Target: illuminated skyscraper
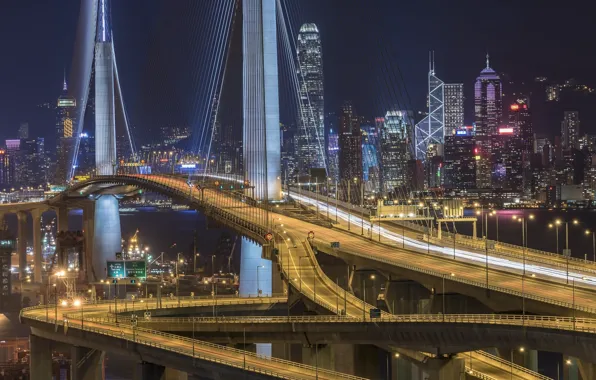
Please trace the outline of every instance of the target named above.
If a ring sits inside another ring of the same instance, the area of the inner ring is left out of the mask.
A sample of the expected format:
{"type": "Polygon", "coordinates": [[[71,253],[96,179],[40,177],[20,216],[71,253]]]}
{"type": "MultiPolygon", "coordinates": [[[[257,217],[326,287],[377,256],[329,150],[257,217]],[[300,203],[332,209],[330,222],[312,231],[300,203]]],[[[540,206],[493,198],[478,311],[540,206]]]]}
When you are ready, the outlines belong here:
{"type": "Polygon", "coordinates": [[[425,161],[427,157],[427,149],[430,144],[443,144],[444,140],[445,113],[444,104],[444,82],[435,76],[434,59],[431,59],[429,63],[428,84],[428,115],[415,126],[415,155],[417,160],[425,161]]]}
{"type": "Polygon", "coordinates": [[[475,83],[475,111],[476,137],[478,153],[476,183],[477,181],[477,188],[491,188],[491,174],[493,169],[492,160],[492,137],[497,134],[497,130],[502,118],[502,86],[500,78],[496,72],[489,66],[489,57],[487,53],[486,60],[486,67],[481,72],[475,83]]]}
{"type": "MultiPolygon", "coordinates": [[[[530,107],[529,97],[525,96],[518,96],[514,103],[510,105],[509,116],[509,126],[512,127],[517,141],[512,145],[511,150],[519,151],[519,155],[521,155],[521,161],[518,163],[512,161],[513,176],[518,176],[517,169],[521,163],[521,175],[522,183],[521,187],[527,195],[530,195],[531,187],[531,160],[534,150],[534,137],[530,107]]],[[[513,190],[518,185],[519,180],[509,178],[513,190]]]]}
{"type": "Polygon", "coordinates": [[[464,97],[463,84],[460,83],[456,84],[444,84],[444,98],[445,136],[452,134],[454,130],[458,130],[464,126],[464,97]]]}
{"type": "Polygon", "coordinates": [[[347,102],[343,105],[339,118],[339,162],[340,182],[354,181],[360,183],[363,177],[362,168],[362,139],[360,126],[360,122],[353,110],[351,103],[347,102]]]}
{"type": "Polygon", "coordinates": [[[562,148],[564,150],[569,150],[573,148],[578,149],[579,145],[580,128],[579,111],[565,111],[563,120],[561,124],[562,148]]]}
{"type": "Polygon", "coordinates": [[[75,124],[73,120],[73,116],[75,112],[76,104],[76,99],[68,94],[68,88],[66,78],[64,78],[62,93],[57,101],[56,136],[56,141],[57,163],[55,177],[50,179],[56,184],[65,184],[72,162],[71,163],[75,140],[73,137],[73,127],[75,124]]]}
{"type": "Polygon", "coordinates": [[[321,38],[317,26],[311,23],[302,25],[298,37],[297,45],[299,94],[300,108],[300,120],[296,138],[296,154],[300,171],[304,172],[311,168],[326,168],[325,157],[324,116],[324,92],[323,69],[321,38]]]}
{"type": "Polygon", "coordinates": [[[392,192],[396,188],[407,184],[408,161],[412,158],[408,131],[412,128],[413,113],[406,111],[388,111],[384,118],[377,118],[377,123],[382,124],[380,141],[381,151],[381,177],[382,181],[381,192],[392,192]]]}

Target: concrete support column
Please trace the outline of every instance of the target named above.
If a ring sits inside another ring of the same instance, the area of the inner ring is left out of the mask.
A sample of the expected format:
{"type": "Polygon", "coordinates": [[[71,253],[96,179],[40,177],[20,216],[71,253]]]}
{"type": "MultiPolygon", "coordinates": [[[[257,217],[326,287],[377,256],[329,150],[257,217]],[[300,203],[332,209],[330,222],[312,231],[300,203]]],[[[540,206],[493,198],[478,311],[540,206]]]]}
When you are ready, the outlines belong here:
{"type": "Polygon", "coordinates": [[[440,240],[442,237],[442,230],[441,226],[442,222],[440,221],[438,221],[437,234],[437,238],[440,240]]]}
{"type": "Polygon", "coordinates": [[[65,206],[60,206],[60,207],[56,209],[57,219],[57,231],[67,231],[69,230],[68,223],[68,208],[65,206]]]}
{"type": "MultiPolygon", "coordinates": [[[[93,269],[93,265],[92,254],[94,245],[95,219],[95,206],[94,202],[90,202],[85,204],[83,208],[83,225],[84,247],[84,267],[86,278],[89,278],[90,273],[92,273],[93,269]]],[[[100,275],[100,280],[102,279],[100,275]]]]}
{"type": "Polygon", "coordinates": [[[71,349],[71,379],[84,380],[103,380],[104,368],[105,352],[82,347],[72,346],[71,349]]]}
{"type": "Polygon", "coordinates": [[[162,380],[164,376],[165,371],[165,367],[151,363],[145,362],[140,362],[135,366],[133,376],[133,380],[162,380]]]}
{"type": "Polygon", "coordinates": [[[26,250],[27,244],[27,212],[23,211],[19,211],[17,214],[18,225],[17,240],[17,249],[19,260],[19,278],[21,281],[25,281],[26,275],[26,271],[25,271],[27,264],[26,250]]]}
{"type": "Polygon", "coordinates": [[[538,372],[538,351],[536,350],[527,350],[525,355],[524,356],[524,367],[525,367],[535,372],[538,372]]]}
{"type": "Polygon", "coordinates": [[[417,282],[406,280],[401,280],[397,281],[393,280],[387,282],[385,295],[385,301],[389,310],[395,314],[422,314],[429,313],[431,309],[431,294],[429,290],[417,282]]]}
{"type": "Polygon", "coordinates": [[[449,380],[465,378],[465,363],[463,358],[457,358],[454,357],[450,358],[433,358],[428,360],[424,369],[428,380],[449,380]]]}
{"type": "Polygon", "coordinates": [[[34,335],[30,335],[29,339],[30,341],[30,357],[29,361],[30,369],[30,378],[37,380],[52,380],[52,341],[34,335]]]}
{"type": "Polygon", "coordinates": [[[106,268],[107,260],[115,259],[115,253],[121,251],[121,232],[119,208],[119,203],[116,197],[109,195],[103,195],[95,201],[94,219],[93,226],[94,229],[93,236],[100,236],[100,239],[93,239],[92,262],[92,267],[91,272],[87,274],[89,282],[97,282],[106,277],[107,272],[106,268]]]}
{"type": "Polygon", "coordinates": [[[174,369],[170,368],[166,368],[164,373],[163,380],[188,380],[188,374],[184,372],[174,369]]]}
{"type": "Polygon", "coordinates": [[[41,224],[42,210],[36,209],[31,212],[33,225],[33,240],[34,262],[34,282],[41,284],[42,282],[42,241],[41,224]]]}
{"type": "Polygon", "coordinates": [[[473,239],[476,239],[477,237],[477,222],[475,221],[472,222],[473,227],[473,231],[472,235],[473,239]]]}
{"type": "Polygon", "coordinates": [[[579,371],[578,359],[570,356],[563,355],[563,365],[562,363],[563,380],[580,380],[579,371]]]}

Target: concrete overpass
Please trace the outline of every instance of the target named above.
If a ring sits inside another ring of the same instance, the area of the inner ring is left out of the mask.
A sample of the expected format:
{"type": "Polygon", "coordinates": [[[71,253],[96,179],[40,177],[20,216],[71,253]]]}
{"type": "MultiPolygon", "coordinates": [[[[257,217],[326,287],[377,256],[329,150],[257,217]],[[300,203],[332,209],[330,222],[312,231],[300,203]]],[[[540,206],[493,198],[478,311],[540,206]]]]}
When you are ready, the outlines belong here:
{"type": "MultiPolygon", "coordinates": [[[[73,362],[82,365],[74,365],[73,372],[76,379],[97,379],[104,353],[109,352],[138,360],[139,365],[135,375],[139,379],[160,379],[167,368],[196,375],[200,378],[229,378],[233,376],[245,376],[250,379],[267,379],[272,378],[295,379],[362,379],[358,377],[269,357],[262,357],[250,352],[147,329],[124,323],[97,322],[85,316],[84,312],[108,314],[112,304],[111,300],[81,307],[72,306],[54,309],[54,314],[44,305],[21,310],[21,321],[31,326],[31,377],[40,380],[50,379],[52,345],[58,343],[69,345],[73,354],[73,362]]],[[[257,299],[237,299],[236,302],[269,303],[276,301],[264,297],[257,299]]],[[[184,305],[204,305],[208,300],[194,300],[186,299],[184,305]]],[[[177,308],[179,300],[169,300],[164,303],[177,308]]],[[[138,304],[153,304],[150,299],[138,304]]]]}
{"type": "MultiPolygon", "coordinates": [[[[158,191],[190,204],[238,231],[264,244],[268,243],[262,236],[273,229],[281,236],[288,235],[290,240],[283,239],[286,249],[282,248],[278,258],[278,265],[283,275],[293,283],[293,287],[308,298],[314,306],[326,311],[340,312],[344,309],[347,316],[358,317],[372,307],[342,289],[325,275],[315,263],[314,255],[310,252],[310,244],[300,241],[305,238],[313,227],[308,223],[281,215],[275,212],[252,206],[245,200],[206,188],[195,189],[179,178],[163,176],[116,176],[114,177],[99,177],[71,188],[68,193],[68,199],[85,198],[106,191],[119,192],[126,191],[133,192],[139,189],[158,191]],[[342,293],[344,304],[342,308],[339,301],[342,293]],[[303,259],[308,260],[308,266],[302,265],[303,259]]],[[[321,241],[337,241],[340,237],[343,251],[347,248],[355,248],[357,252],[349,252],[345,254],[357,257],[369,255],[371,241],[334,229],[329,230],[317,228],[315,239],[310,241],[321,250],[321,241]]],[[[521,296],[527,300],[535,300],[549,307],[556,304],[564,309],[572,308],[581,309],[579,301],[574,305],[564,301],[517,292],[513,283],[513,289],[505,287],[496,289],[489,286],[489,289],[506,295],[521,296]]],[[[473,264],[456,262],[463,274],[448,280],[462,284],[466,288],[483,288],[482,283],[469,281],[465,278],[473,264]]],[[[406,250],[402,252],[394,247],[384,247],[380,248],[390,249],[406,256],[403,260],[390,261],[392,267],[412,269],[411,259],[416,257],[414,253],[406,250]]],[[[414,267],[413,272],[426,274],[436,282],[442,280],[444,273],[414,267]]],[[[387,268],[387,260],[382,257],[373,257],[371,260],[387,268]]],[[[579,286],[575,293],[580,298],[582,291],[579,286]]],[[[491,268],[489,272],[492,277],[495,273],[502,274],[491,268]]],[[[427,260],[415,260],[424,265],[428,265],[427,260]]],[[[538,284],[545,283],[545,279],[538,278],[538,284]]],[[[511,287],[511,280],[503,283],[511,287]]],[[[271,253],[271,249],[266,249],[266,253],[271,253]]]]}
{"type": "MultiPolygon", "coordinates": [[[[193,332],[202,339],[213,342],[229,344],[241,343],[245,338],[247,342],[292,342],[304,344],[336,344],[340,343],[392,345],[412,349],[437,355],[458,353],[495,347],[503,349],[514,347],[560,352],[589,361],[596,355],[596,319],[559,317],[553,316],[485,315],[424,315],[392,315],[379,318],[354,318],[341,316],[241,317],[186,317],[182,318],[164,317],[138,321],[138,326],[154,330],[189,334],[193,332]]],[[[113,317],[92,316],[87,319],[100,323],[113,321],[113,317]]],[[[121,323],[130,323],[130,317],[121,319],[121,323]]]]}

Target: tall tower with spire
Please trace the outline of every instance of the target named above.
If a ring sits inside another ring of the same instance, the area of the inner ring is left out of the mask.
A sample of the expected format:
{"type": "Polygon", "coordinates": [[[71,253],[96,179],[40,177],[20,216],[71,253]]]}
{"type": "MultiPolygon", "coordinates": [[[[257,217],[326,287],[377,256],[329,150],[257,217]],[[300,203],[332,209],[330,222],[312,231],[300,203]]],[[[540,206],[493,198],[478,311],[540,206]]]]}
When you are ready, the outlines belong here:
{"type": "Polygon", "coordinates": [[[493,154],[492,150],[493,138],[497,133],[498,127],[502,121],[502,84],[499,76],[490,66],[489,54],[487,52],[486,59],[486,67],[482,70],[475,83],[475,112],[476,134],[477,148],[476,146],[477,165],[476,182],[477,188],[490,188],[492,183],[493,161],[493,154]]]}
{"type": "Polygon", "coordinates": [[[429,146],[444,144],[444,126],[445,122],[444,113],[444,82],[435,75],[434,52],[429,54],[428,92],[428,115],[415,126],[415,156],[417,160],[426,161],[429,146]]]}
{"type": "Polygon", "coordinates": [[[73,131],[73,127],[75,123],[74,117],[76,109],[76,99],[68,94],[68,86],[65,73],[64,77],[62,93],[58,99],[56,107],[57,112],[56,119],[56,149],[57,155],[56,159],[57,165],[54,178],[51,179],[55,184],[62,185],[66,183],[66,179],[71,160],[74,146],[73,131]]]}

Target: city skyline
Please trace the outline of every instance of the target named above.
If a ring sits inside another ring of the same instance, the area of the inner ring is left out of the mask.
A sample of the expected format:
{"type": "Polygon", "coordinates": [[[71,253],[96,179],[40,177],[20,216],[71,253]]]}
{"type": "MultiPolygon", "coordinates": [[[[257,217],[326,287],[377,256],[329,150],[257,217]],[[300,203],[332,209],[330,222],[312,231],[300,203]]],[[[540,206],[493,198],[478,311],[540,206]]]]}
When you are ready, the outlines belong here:
{"type": "MultiPolygon", "coordinates": [[[[466,122],[470,121],[469,105],[473,78],[487,50],[498,73],[507,72],[518,82],[530,82],[537,76],[555,77],[551,79],[559,83],[571,77],[594,86],[592,73],[574,62],[584,62],[586,66],[594,58],[588,49],[571,49],[583,35],[576,30],[583,28],[581,21],[560,29],[561,39],[569,42],[559,49],[571,50],[568,55],[570,64],[560,65],[556,57],[531,45],[529,50],[538,49],[530,69],[521,64],[529,54],[512,45],[507,37],[514,31],[495,31],[493,22],[488,22],[478,31],[479,36],[461,36],[461,28],[432,40],[429,32],[420,33],[417,49],[412,48],[413,41],[403,40],[401,51],[377,50],[369,60],[377,62],[377,66],[395,57],[406,80],[406,87],[412,107],[403,106],[399,108],[418,110],[424,109],[425,95],[423,87],[426,58],[429,50],[436,50],[436,65],[445,83],[464,83],[464,93],[466,97],[466,122]],[[496,40],[489,45],[475,41],[490,31],[495,33],[496,40]],[[457,54],[451,53],[437,45],[450,46],[457,54]],[[563,38],[574,35],[577,39],[563,38]]],[[[25,59],[26,65],[17,66],[12,62],[3,62],[0,71],[4,90],[0,95],[0,135],[2,139],[14,137],[20,121],[29,121],[33,134],[48,138],[48,146],[54,146],[49,128],[49,115],[35,115],[37,105],[53,102],[62,84],[62,74],[65,68],[68,72],[79,2],[69,0],[58,13],[52,7],[44,10],[53,17],[43,18],[35,15],[40,26],[50,31],[43,36],[44,45],[54,46],[49,60],[42,65],[34,48],[38,43],[29,32],[8,43],[17,55],[25,59]]],[[[159,0],[151,0],[140,10],[134,3],[114,5],[114,27],[122,36],[116,44],[116,50],[121,57],[121,70],[127,78],[123,84],[124,92],[135,97],[141,78],[151,74],[156,76],[154,84],[147,84],[151,99],[136,100],[129,105],[131,120],[136,129],[150,129],[147,136],[157,136],[156,130],[164,126],[169,118],[174,124],[196,126],[196,122],[187,111],[172,115],[173,110],[179,107],[164,99],[163,116],[155,117],[156,126],[149,125],[139,111],[142,104],[159,102],[162,96],[155,90],[166,74],[165,68],[151,51],[159,47],[158,42],[148,43],[148,36],[164,29],[162,25],[142,23],[140,16],[131,23],[130,15],[137,11],[149,16],[158,10],[163,10],[167,19],[185,11],[195,10],[196,6],[182,1],[164,10],[159,0]],[[151,73],[149,65],[161,68],[151,73]],[[135,74],[132,65],[142,68],[135,74]],[[140,52],[144,62],[135,57],[140,52]]],[[[327,47],[326,62],[334,69],[325,76],[327,92],[326,111],[336,111],[344,100],[342,94],[353,100],[362,114],[370,117],[381,116],[390,107],[370,90],[379,79],[379,68],[367,69],[363,77],[348,88],[342,78],[354,68],[361,73],[363,57],[354,57],[353,62],[345,61],[346,55],[339,50],[336,42],[341,38],[351,39],[357,48],[366,51],[366,40],[371,47],[390,45],[400,32],[401,26],[387,25],[382,16],[377,26],[371,25],[368,36],[359,36],[342,25],[337,25],[330,21],[331,6],[310,1],[302,2],[299,6],[289,1],[289,8],[297,11],[295,28],[303,22],[315,22],[320,27],[323,44],[327,47]]],[[[373,17],[372,11],[366,11],[359,2],[354,1],[340,11],[350,20],[354,20],[360,12],[365,17],[373,17]]],[[[1,24],[0,28],[9,28],[17,19],[26,24],[29,19],[19,9],[15,9],[15,16],[1,24]]],[[[544,25],[556,12],[544,10],[531,19],[535,25],[544,25]]],[[[555,134],[554,127],[538,126],[540,133],[555,134]]],[[[501,14],[509,9],[499,5],[494,11],[501,14]]],[[[196,32],[191,37],[195,45],[201,42],[196,32]]],[[[582,116],[589,122],[593,117],[589,111],[582,116]]],[[[294,117],[282,116],[282,121],[287,122],[294,117]]],[[[163,87],[172,95],[171,84],[163,87]]],[[[382,3],[377,9],[384,7],[391,9],[389,4],[382,3]]],[[[537,33],[530,30],[526,39],[537,33]]],[[[182,56],[174,55],[174,62],[182,56]]],[[[434,18],[439,16],[433,13],[429,17],[434,18]]],[[[416,6],[404,5],[408,9],[416,6]]],[[[520,13],[530,11],[523,8],[520,13]]]]}

